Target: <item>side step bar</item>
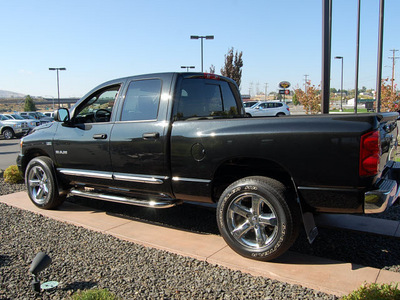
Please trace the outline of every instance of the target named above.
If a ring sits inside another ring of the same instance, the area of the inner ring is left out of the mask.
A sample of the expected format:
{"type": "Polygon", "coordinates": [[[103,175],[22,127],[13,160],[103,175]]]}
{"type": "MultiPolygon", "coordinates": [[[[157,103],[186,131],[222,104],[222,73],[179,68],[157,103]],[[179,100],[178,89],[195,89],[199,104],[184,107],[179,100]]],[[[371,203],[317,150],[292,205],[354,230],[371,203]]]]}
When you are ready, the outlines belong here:
{"type": "Polygon", "coordinates": [[[181,202],[172,199],[160,200],[141,200],[133,198],[115,195],[104,194],[95,192],[84,191],[76,189],[71,189],[70,194],[83,197],[114,202],[127,204],[151,208],[169,208],[175,206],[181,202]]]}

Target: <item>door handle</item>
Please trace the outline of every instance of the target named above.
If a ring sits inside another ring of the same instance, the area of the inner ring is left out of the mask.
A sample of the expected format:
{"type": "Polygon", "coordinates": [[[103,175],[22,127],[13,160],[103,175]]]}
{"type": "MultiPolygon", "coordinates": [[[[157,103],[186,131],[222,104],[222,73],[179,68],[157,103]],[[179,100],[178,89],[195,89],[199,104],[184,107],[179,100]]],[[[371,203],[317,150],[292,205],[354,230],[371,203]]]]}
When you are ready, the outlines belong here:
{"type": "Polygon", "coordinates": [[[94,134],[93,137],[93,139],[106,139],[107,138],[107,134],[94,134]]]}
{"type": "Polygon", "coordinates": [[[155,132],[151,133],[145,133],[142,135],[143,139],[157,139],[161,136],[160,135],[158,132],[155,132]]]}

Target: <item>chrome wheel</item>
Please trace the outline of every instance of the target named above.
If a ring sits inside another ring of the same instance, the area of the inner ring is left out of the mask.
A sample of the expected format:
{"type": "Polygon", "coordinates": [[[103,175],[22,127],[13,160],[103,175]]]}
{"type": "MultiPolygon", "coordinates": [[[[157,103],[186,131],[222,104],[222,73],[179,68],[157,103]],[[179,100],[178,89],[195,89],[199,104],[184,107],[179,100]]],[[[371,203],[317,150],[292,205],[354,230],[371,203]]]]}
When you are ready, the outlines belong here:
{"type": "Polygon", "coordinates": [[[3,133],[3,136],[6,140],[11,139],[14,137],[14,132],[10,129],[5,129],[3,133]]]}
{"type": "Polygon", "coordinates": [[[251,193],[244,193],[233,199],[227,209],[226,222],[231,235],[243,246],[263,250],[263,248],[268,248],[270,243],[275,240],[279,230],[277,214],[275,210],[269,202],[263,197],[257,194],[251,193]]]}
{"type": "Polygon", "coordinates": [[[272,178],[257,176],[251,176],[237,180],[227,187],[221,195],[217,207],[217,222],[220,233],[229,246],[239,254],[249,258],[264,261],[275,259],[286,251],[293,243],[297,236],[298,220],[293,195],[284,184],[272,178]]]}
{"type": "Polygon", "coordinates": [[[34,202],[40,205],[44,204],[49,200],[47,200],[49,193],[50,187],[51,184],[45,171],[41,166],[33,166],[29,171],[27,184],[28,184],[29,193],[32,197],[34,202]]]}
{"type": "Polygon", "coordinates": [[[67,192],[60,193],[60,187],[57,180],[54,165],[50,157],[40,156],[34,158],[28,163],[25,174],[25,181],[30,199],[37,206],[44,209],[53,209],[59,206],[64,200],[67,192]]]}

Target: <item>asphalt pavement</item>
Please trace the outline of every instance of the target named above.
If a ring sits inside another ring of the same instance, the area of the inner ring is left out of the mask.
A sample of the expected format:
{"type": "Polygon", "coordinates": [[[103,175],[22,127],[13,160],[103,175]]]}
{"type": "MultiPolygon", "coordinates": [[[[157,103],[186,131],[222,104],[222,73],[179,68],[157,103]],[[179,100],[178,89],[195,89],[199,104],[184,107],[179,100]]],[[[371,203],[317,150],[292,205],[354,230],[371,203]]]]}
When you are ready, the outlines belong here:
{"type": "Polygon", "coordinates": [[[16,139],[6,140],[1,137],[0,140],[0,170],[4,170],[10,166],[11,165],[16,165],[16,160],[18,155],[20,151],[20,139],[16,139]]]}

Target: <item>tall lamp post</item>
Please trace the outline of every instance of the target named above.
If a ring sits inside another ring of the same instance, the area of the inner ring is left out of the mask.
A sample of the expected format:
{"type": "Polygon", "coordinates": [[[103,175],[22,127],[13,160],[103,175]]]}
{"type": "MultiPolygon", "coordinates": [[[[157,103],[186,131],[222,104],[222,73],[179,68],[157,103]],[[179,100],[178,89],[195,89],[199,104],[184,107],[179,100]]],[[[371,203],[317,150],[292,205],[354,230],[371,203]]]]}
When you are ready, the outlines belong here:
{"type": "Polygon", "coordinates": [[[193,39],[201,39],[201,72],[203,72],[203,39],[209,40],[213,40],[214,38],[214,36],[213,35],[203,36],[192,35],[190,38],[193,39]]]}
{"type": "Polygon", "coordinates": [[[59,71],[67,70],[66,69],[65,67],[61,67],[59,68],[49,68],[49,70],[53,71],[57,71],[57,83],[58,99],[58,106],[60,109],[60,99],[59,84],[59,71]]]}
{"type": "Polygon", "coordinates": [[[182,69],[186,68],[188,73],[189,69],[193,69],[196,67],[194,66],[181,66],[182,69]]]}
{"type": "Polygon", "coordinates": [[[335,59],[341,59],[341,98],[340,107],[340,111],[343,111],[342,107],[343,93],[343,57],[341,56],[335,56],[335,59]]]}

